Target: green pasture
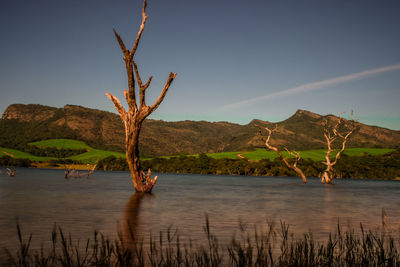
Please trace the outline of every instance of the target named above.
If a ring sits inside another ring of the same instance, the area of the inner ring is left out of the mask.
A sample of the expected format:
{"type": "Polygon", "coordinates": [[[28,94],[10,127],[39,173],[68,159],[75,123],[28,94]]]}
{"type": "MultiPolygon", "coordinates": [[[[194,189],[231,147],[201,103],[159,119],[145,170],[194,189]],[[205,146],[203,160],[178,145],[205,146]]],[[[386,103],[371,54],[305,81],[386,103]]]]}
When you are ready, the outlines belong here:
{"type": "Polygon", "coordinates": [[[69,159],[82,161],[84,163],[93,163],[97,161],[98,160],[112,156],[122,158],[126,157],[124,153],[116,152],[101,150],[90,148],[87,152],[77,155],[69,157],[67,158],[69,159]]]}
{"type": "Polygon", "coordinates": [[[84,163],[93,163],[101,159],[111,156],[119,157],[121,158],[125,157],[125,154],[117,152],[108,151],[96,149],[93,148],[81,141],[69,139],[53,139],[49,140],[45,140],[37,142],[31,143],[28,145],[38,146],[36,147],[42,148],[51,147],[55,147],[59,149],[63,148],[66,149],[86,149],[87,152],[77,155],[66,158],[70,159],[83,162],[84,163]]]}
{"type": "Polygon", "coordinates": [[[92,148],[81,141],[69,139],[49,139],[51,140],[46,140],[35,142],[29,143],[29,145],[35,146],[41,148],[56,147],[54,148],[61,149],[92,149],[92,148]]]}
{"type": "Polygon", "coordinates": [[[374,156],[377,155],[382,155],[391,152],[395,151],[395,149],[379,148],[349,148],[345,150],[344,153],[349,156],[362,156],[367,154],[370,155],[374,156]]]}
{"type": "MultiPolygon", "coordinates": [[[[54,147],[58,149],[86,149],[86,152],[81,154],[69,157],[66,159],[70,159],[83,162],[84,163],[93,163],[101,159],[111,156],[119,157],[121,158],[126,157],[124,153],[95,149],[89,146],[81,141],[69,139],[52,139],[34,142],[28,144],[34,146],[42,148],[54,147]]],[[[32,161],[41,161],[43,162],[51,160],[56,158],[50,157],[42,157],[36,156],[17,150],[5,148],[0,148],[0,157],[7,155],[1,151],[4,151],[13,155],[14,155],[14,158],[23,158],[28,159],[32,161]]]]}
{"type": "MultiPolygon", "coordinates": [[[[236,155],[243,153],[247,153],[245,152],[218,152],[216,153],[206,153],[207,156],[216,159],[222,159],[226,158],[233,159],[237,159],[241,158],[236,155]]],[[[174,155],[172,156],[162,156],[158,158],[164,158],[168,159],[178,157],[181,155],[174,155]]],[[[189,155],[185,155],[183,156],[195,157],[199,157],[200,154],[193,154],[189,155]]],[[[150,160],[153,158],[149,157],[147,158],[141,158],[141,160],[150,160]]]]}
{"type": "MultiPolygon", "coordinates": [[[[111,156],[122,158],[126,157],[124,153],[94,149],[81,141],[69,139],[52,139],[50,140],[46,140],[29,143],[29,145],[35,146],[41,148],[54,147],[60,149],[86,149],[86,152],[81,154],[69,157],[67,158],[73,160],[80,161],[84,163],[93,163],[101,159],[111,156]]],[[[260,148],[253,151],[243,152],[245,151],[211,153],[205,154],[208,156],[217,159],[227,158],[230,159],[239,159],[238,154],[240,154],[247,159],[257,161],[257,160],[266,159],[274,160],[277,156],[276,152],[261,148],[260,148]]],[[[370,148],[348,148],[343,153],[349,156],[380,155],[394,151],[394,149],[370,148]]],[[[36,156],[17,150],[5,148],[0,148],[0,157],[7,155],[1,151],[4,151],[13,155],[14,155],[14,158],[25,158],[34,161],[48,161],[55,158],[49,157],[42,157],[36,156]]],[[[314,161],[321,161],[325,159],[326,149],[318,149],[316,150],[311,150],[299,151],[302,158],[306,159],[310,159],[314,161]]],[[[284,156],[289,156],[287,152],[283,151],[284,156]]],[[[337,151],[332,153],[332,157],[336,156],[337,151]]],[[[198,157],[198,154],[190,156],[198,157]]],[[[164,158],[170,158],[170,156],[164,158]]]]}
{"type": "MultiPolygon", "coordinates": [[[[245,152],[220,152],[216,153],[207,153],[206,155],[215,159],[229,158],[230,159],[236,159],[241,158],[236,155],[243,153],[247,153],[245,152]]],[[[243,156],[245,156],[244,154],[243,156]]]]}
{"type": "Polygon", "coordinates": [[[28,153],[17,150],[6,148],[0,147],[0,157],[2,157],[8,155],[2,152],[4,151],[13,155],[13,158],[20,159],[28,159],[32,161],[48,161],[55,158],[49,157],[45,157],[35,156],[28,153]]]}
{"type": "MultiPolygon", "coordinates": [[[[250,160],[255,160],[268,159],[272,160],[278,157],[274,151],[259,148],[253,151],[247,152],[236,152],[216,153],[206,154],[209,156],[215,158],[234,158],[238,159],[237,154],[240,154],[244,157],[250,160]]],[[[343,153],[349,156],[379,155],[382,155],[394,151],[394,149],[372,148],[347,148],[343,153]]],[[[315,150],[311,150],[299,151],[302,158],[306,159],[310,159],[314,161],[320,161],[324,160],[326,154],[326,150],[322,149],[315,150]]],[[[290,156],[285,150],[281,153],[285,156],[290,156]]],[[[331,157],[335,157],[337,150],[331,154],[331,157]]]]}

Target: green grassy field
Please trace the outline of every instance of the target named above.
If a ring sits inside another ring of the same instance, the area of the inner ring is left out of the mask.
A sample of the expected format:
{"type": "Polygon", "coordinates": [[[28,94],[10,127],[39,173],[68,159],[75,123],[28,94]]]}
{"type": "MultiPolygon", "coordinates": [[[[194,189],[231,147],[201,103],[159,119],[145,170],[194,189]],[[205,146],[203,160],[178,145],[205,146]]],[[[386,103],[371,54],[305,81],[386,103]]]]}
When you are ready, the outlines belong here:
{"type": "MultiPolygon", "coordinates": [[[[60,149],[86,149],[87,152],[77,155],[69,157],[67,158],[73,160],[80,161],[83,163],[93,163],[101,159],[111,156],[122,158],[126,157],[124,153],[94,149],[81,141],[68,139],[50,139],[52,140],[47,140],[30,143],[28,145],[36,146],[40,148],[53,147],[60,149]]],[[[249,160],[256,160],[267,159],[274,160],[278,155],[273,151],[260,148],[253,151],[245,152],[244,151],[232,152],[208,153],[207,156],[217,159],[225,158],[234,159],[239,159],[238,154],[240,154],[249,160]]],[[[351,156],[362,156],[367,154],[372,155],[381,155],[395,150],[393,149],[369,148],[349,148],[344,151],[344,154],[351,156]]],[[[55,158],[49,157],[42,157],[36,156],[17,150],[5,148],[0,148],[0,157],[7,155],[1,151],[4,151],[11,154],[16,158],[26,158],[32,161],[48,161],[55,158]]],[[[302,158],[309,159],[316,161],[320,161],[324,160],[326,150],[322,149],[314,150],[299,151],[302,158]]],[[[283,152],[284,156],[289,156],[287,152],[283,152]]],[[[336,153],[332,153],[332,157],[334,157],[336,153]]],[[[199,155],[190,155],[194,157],[199,155]]],[[[170,158],[170,156],[164,158],[170,158]]]]}
{"type": "Polygon", "coordinates": [[[13,155],[14,158],[21,159],[28,159],[32,161],[48,161],[55,158],[49,157],[45,157],[35,156],[28,153],[17,150],[6,148],[4,148],[0,147],[0,157],[8,155],[4,153],[3,152],[3,151],[13,155]]]}
{"type": "Polygon", "coordinates": [[[247,153],[245,152],[220,152],[218,153],[211,153],[205,154],[208,156],[217,159],[226,158],[233,159],[237,159],[241,157],[236,156],[241,153],[247,153]]]}
{"type": "Polygon", "coordinates": [[[28,145],[33,145],[41,148],[52,147],[70,149],[86,149],[87,152],[77,155],[66,158],[70,159],[83,162],[84,163],[93,163],[100,159],[107,158],[105,157],[113,156],[122,158],[126,155],[123,153],[108,151],[96,149],[93,148],[81,141],[68,139],[50,139],[52,140],[47,140],[31,143],[28,145]]]}
{"type": "Polygon", "coordinates": [[[58,149],[92,149],[92,148],[81,141],[69,139],[49,139],[51,140],[46,140],[35,142],[34,142],[28,144],[34,146],[41,148],[54,147],[58,149]]]}
{"type": "Polygon", "coordinates": [[[123,153],[109,151],[101,150],[90,148],[88,151],[82,154],[77,155],[69,157],[67,158],[74,160],[81,161],[84,163],[93,163],[100,159],[106,158],[110,156],[113,156],[121,158],[125,158],[125,154],[123,153]]]}
{"type": "MultiPolygon", "coordinates": [[[[34,146],[41,148],[54,147],[60,149],[86,149],[87,152],[77,155],[66,158],[69,159],[80,161],[83,163],[93,163],[100,159],[102,159],[110,156],[121,157],[125,157],[124,153],[115,152],[96,149],[93,148],[81,141],[68,139],[52,139],[50,140],[46,140],[30,143],[28,144],[34,146]]],[[[0,157],[7,155],[1,151],[4,151],[13,155],[14,155],[14,158],[24,158],[28,159],[32,161],[48,161],[56,158],[51,157],[40,157],[36,156],[20,151],[12,149],[4,148],[0,148],[0,157]]]]}
{"type": "MultiPolygon", "coordinates": [[[[272,151],[260,148],[253,151],[247,152],[236,152],[216,153],[206,154],[209,156],[215,158],[234,158],[238,159],[239,157],[236,155],[240,154],[244,157],[250,160],[255,160],[268,159],[272,160],[278,157],[276,153],[272,151]]],[[[369,148],[368,148],[348,148],[343,153],[349,156],[362,156],[367,154],[372,155],[382,155],[386,153],[394,151],[394,149],[369,148]]],[[[315,161],[320,161],[324,160],[326,154],[326,150],[322,149],[312,150],[299,151],[302,158],[306,158],[315,161]]],[[[287,151],[282,152],[284,156],[289,156],[287,151]]],[[[332,157],[336,156],[336,152],[332,153],[332,157]]]]}

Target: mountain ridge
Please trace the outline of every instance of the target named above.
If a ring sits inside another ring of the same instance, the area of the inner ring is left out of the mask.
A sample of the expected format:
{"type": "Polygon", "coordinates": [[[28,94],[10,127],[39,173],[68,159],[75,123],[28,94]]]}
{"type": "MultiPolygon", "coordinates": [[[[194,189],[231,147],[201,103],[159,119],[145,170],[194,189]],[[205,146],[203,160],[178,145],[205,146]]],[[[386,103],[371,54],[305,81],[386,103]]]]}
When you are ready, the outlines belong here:
{"type": "MultiPolygon", "coordinates": [[[[321,115],[305,110],[299,109],[290,117],[283,121],[274,123],[258,119],[254,119],[247,124],[243,125],[224,121],[219,122],[197,121],[188,120],[171,122],[161,120],[147,119],[144,123],[141,135],[141,150],[143,156],[156,156],[221,152],[251,150],[265,145],[259,127],[265,126],[270,127],[278,124],[278,129],[271,138],[271,143],[280,146],[299,150],[325,148],[325,143],[323,137],[322,123],[326,120],[331,121],[338,117],[333,115],[321,115]]],[[[15,148],[30,142],[54,138],[67,138],[81,140],[96,148],[124,151],[125,135],[122,122],[118,115],[110,112],[73,105],[66,105],[61,108],[32,104],[14,104],[7,107],[0,120],[0,146],[15,148]]],[[[356,122],[357,130],[348,143],[349,147],[380,147],[391,148],[400,145],[400,132],[376,126],[371,126],[356,122]]]]}

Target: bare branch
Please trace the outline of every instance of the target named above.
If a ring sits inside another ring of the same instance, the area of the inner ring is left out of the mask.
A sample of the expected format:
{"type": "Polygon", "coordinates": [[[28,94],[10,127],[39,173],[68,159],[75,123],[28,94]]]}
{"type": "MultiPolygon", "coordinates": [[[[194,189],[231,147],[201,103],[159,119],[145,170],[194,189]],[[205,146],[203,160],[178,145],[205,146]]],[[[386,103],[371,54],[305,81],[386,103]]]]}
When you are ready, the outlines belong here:
{"type": "Polygon", "coordinates": [[[140,107],[144,107],[146,106],[145,99],[145,92],[146,90],[149,86],[153,77],[154,76],[150,76],[146,84],[143,84],[142,80],[140,76],[136,62],[133,59],[132,61],[137,80],[138,83],[140,88],[139,92],[140,102],[140,107]]]}
{"type": "Polygon", "coordinates": [[[129,52],[126,48],[124,43],[122,39],[118,33],[117,33],[115,29],[113,29],[115,35],[117,39],[121,49],[126,59],[127,57],[128,59],[129,52]]]}
{"type": "Polygon", "coordinates": [[[265,144],[269,149],[275,151],[283,162],[285,163],[287,167],[295,171],[302,179],[304,184],[305,182],[306,184],[306,177],[301,169],[297,167],[297,163],[301,158],[299,153],[295,151],[291,153],[286,147],[285,149],[289,154],[295,156],[295,163],[291,165],[287,158],[286,159],[278,148],[273,146],[269,143],[272,133],[277,130],[277,125],[275,125],[275,128],[271,130],[267,127],[264,127],[265,130],[267,130],[268,134],[265,144]]]}
{"type": "Polygon", "coordinates": [[[346,124],[346,120],[341,117],[344,112],[340,113],[337,123],[330,129],[326,120],[323,124],[324,129],[324,137],[325,137],[328,149],[325,158],[325,162],[321,162],[327,166],[321,178],[322,183],[326,182],[327,183],[332,183],[333,177],[333,170],[334,172],[333,166],[337,164],[338,159],[346,147],[346,144],[350,136],[355,130],[355,125],[353,117],[353,110],[351,116],[351,125],[346,124]],[[333,150],[332,147],[332,143],[338,138],[342,138],[342,146],[340,150],[336,154],[333,162],[331,161],[330,156],[333,150]],[[344,130],[348,128],[348,131],[344,130]]]}
{"type": "Polygon", "coordinates": [[[294,157],[295,161],[293,165],[295,167],[296,167],[298,162],[301,158],[300,153],[296,151],[291,151],[289,150],[285,147],[286,152],[290,155],[294,157]]]}
{"type": "Polygon", "coordinates": [[[153,76],[150,76],[147,82],[147,83],[142,86],[141,85],[140,92],[140,105],[142,106],[146,106],[145,98],[145,94],[146,90],[149,86],[152,80],[153,76]]]}
{"type": "Polygon", "coordinates": [[[134,44],[131,51],[130,52],[129,56],[131,60],[133,58],[139,43],[142,33],[144,29],[147,17],[146,13],[145,12],[147,5],[146,0],[144,0],[142,14],[142,22],[138,33],[134,44]]]}
{"type": "Polygon", "coordinates": [[[348,139],[352,133],[353,133],[355,128],[352,128],[347,134],[343,136],[344,135],[340,135],[343,139],[342,146],[341,150],[336,154],[335,160],[332,164],[332,166],[336,164],[339,157],[344,150],[345,150],[347,141],[348,141],[348,139]]]}
{"type": "Polygon", "coordinates": [[[274,148],[275,147],[270,146],[269,142],[270,140],[270,138],[272,134],[272,132],[277,131],[278,127],[276,123],[274,129],[272,129],[272,130],[265,126],[263,126],[255,125],[261,129],[263,129],[267,130],[268,134],[266,141],[265,139],[266,146],[270,149],[275,151],[274,148]]]}
{"type": "Polygon", "coordinates": [[[153,76],[150,76],[147,82],[145,83],[147,84],[144,84],[145,89],[147,89],[149,86],[152,80],[153,76]]]}
{"type": "Polygon", "coordinates": [[[106,96],[112,101],[120,116],[124,123],[126,124],[127,120],[127,113],[123,106],[121,104],[118,98],[114,96],[109,93],[106,93],[106,96]]]}
{"type": "Polygon", "coordinates": [[[133,59],[132,62],[133,64],[136,77],[139,87],[142,87],[143,85],[138,69],[136,62],[133,59]]]}
{"type": "Polygon", "coordinates": [[[149,114],[153,112],[156,108],[157,109],[163,100],[171,84],[177,75],[178,74],[174,73],[171,72],[165,85],[162,92],[159,97],[154,104],[150,107],[149,112],[149,114]]]}
{"type": "Polygon", "coordinates": [[[131,101],[129,95],[128,91],[125,89],[123,91],[125,98],[128,104],[130,101],[131,101]]]}

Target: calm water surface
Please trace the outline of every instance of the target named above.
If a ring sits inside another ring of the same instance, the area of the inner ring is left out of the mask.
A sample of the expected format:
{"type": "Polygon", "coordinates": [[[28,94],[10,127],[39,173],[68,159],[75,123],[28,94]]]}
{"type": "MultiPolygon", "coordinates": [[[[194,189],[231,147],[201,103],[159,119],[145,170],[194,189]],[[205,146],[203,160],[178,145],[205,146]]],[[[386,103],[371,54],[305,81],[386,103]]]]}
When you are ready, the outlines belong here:
{"type": "Polygon", "coordinates": [[[358,226],[360,222],[369,228],[376,229],[381,225],[382,208],[386,211],[390,226],[394,229],[400,229],[400,181],[336,180],[336,185],[332,186],[321,185],[318,179],[310,179],[306,185],[301,184],[301,178],[287,177],[259,177],[161,174],[152,195],[139,195],[135,194],[128,172],[96,172],[88,179],[77,179],[65,180],[61,170],[19,169],[16,177],[0,176],[0,250],[4,247],[12,248],[17,245],[16,224],[18,218],[24,234],[33,233],[33,247],[39,247],[42,243],[46,246],[55,222],[65,231],[70,232],[74,238],[85,239],[93,236],[93,231],[98,230],[110,237],[115,237],[118,229],[124,231],[123,222],[131,221],[137,234],[146,236],[151,232],[155,234],[171,227],[178,228],[182,239],[203,240],[204,234],[205,214],[209,215],[213,232],[222,240],[228,240],[237,229],[240,222],[250,225],[266,226],[268,221],[284,220],[297,235],[311,230],[316,238],[323,241],[329,232],[335,231],[337,222],[358,226]]]}

